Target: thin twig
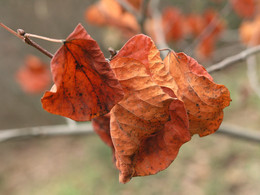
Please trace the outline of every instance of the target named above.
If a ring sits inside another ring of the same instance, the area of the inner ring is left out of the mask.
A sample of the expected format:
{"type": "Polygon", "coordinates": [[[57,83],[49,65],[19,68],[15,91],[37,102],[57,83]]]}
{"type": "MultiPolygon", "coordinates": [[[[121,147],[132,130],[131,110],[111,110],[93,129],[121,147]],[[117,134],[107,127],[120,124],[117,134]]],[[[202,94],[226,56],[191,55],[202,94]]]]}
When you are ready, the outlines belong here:
{"type": "Polygon", "coordinates": [[[27,37],[31,37],[40,39],[52,42],[60,43],[64,43],[65,40],[59,39],[55,39],[42,36],[28,33],[25,33],[24,36],[27,37]]]}
{"type": "MultiPolygon", "coordinates": [[[[156,44],[158,48],[170,48],[166,42],[165,37],[162,26],[161,21],[162,21],[160,11],[158,9],[158,5],[159,7],[160,0],[151,0],[150,6],[151,6],[152,13],[152,17],[154,22],[154,26],[153,24],[154,29],[156,44]]],[[[162,56],[163,58],[167,56],[166,55],[165,53],[162,53],[162,56]]]]}
{"type": "Polygon", "coordinates": [[[246,59],[250,56],[260,52],[260,45],[259,45],[251,48],[249,48],[237,54],[226,58],[220,62],[213,65],[208,68],[207,69],[208,73],[218,71],[235,63],[242,61],[246,59]]]}
{"type": "Polygon", "coordinates": [[[0,142],[2,142],[11,139],[23,137],[42,136],[50,136],[67,135],[86,134],[91,133],[93,132],[91,123],[84,123],[82,124],[77,124],[77,128],[75,129],[70,127],[66,124],[67,125],[63,125],[43,126],[36,127],[20,128],[14,129],[2,130],[0,132],[0,142]]]}
{"type": "Polygon", "coordinates": [[[139,19],[138,18],[138,22],[141,28],[141,33],[146,34],[145,31],[145,22],[147,15],[148,7],[150,0],[143,0],[143,2],[141,8],[141,15],[139,19]]]}
{"type": "MultiPolygon", "coordinates": [[[[23,137],[49,136],[75,135],[80,134],[90,134],[94,132],[91,123],[81,123],[76,125],[78,126],[74,129],[72,129],[67,125],[63,125],[43,126],[35,127],[21,128],[4,130],[0,130],[0,142],[6,141],[11,139],[23,137]]],[[[260,143],[260,132],[256,131],[245,129],[231,125],[226,124],[222,124],[219,129],[215,134],[221,134],[234,138],[236,138],[260,143]]]]}
{"type": "Polygon", "coordinates": [[[123,8],[130,13],[134,15],[138,22],[140,26],[141,32],[141,33],[145,34],[145,25],[144,25],[147,15],[147,11],[148,5],[150,0],[143,0],[142,4],[140,8],[140,10],[136,10],[131,4],[126,1],[122,0],[116,0],[120,5],[123,8]]]}
{"type": "Polygon", "coordinates": [[[242,139],[247,141],[260,143],[260,132],[258,131],[249,130],[247,129],[235,126],[234,125],[222,124],[219,129],[216,133],[217,134],[221,134],[234,138],[242,139]]]}
{"type": "Polygon", "coordinates": [[[24,39],[25,43],[26,43],[31,46],[35,48],[40,51],[40,52],[44,54],[50,58],[53,58],[53,54],[50,53],[50,52],[43,48],[38,44],[32,40],[28,37],[25,37],[24,39]]]}
{"type": "Polygon", "coordinates": [[[47,56],[51,58],[53,57],[53,53],[52,55],[50,52],[43,48],[38,44],[29,38],[24,31],[25,30],[20,29],[16,30],[18,31],[16,32],[8,27],[2,23],[0,23],[0,27],[1,26],[8,31],[26,43],[31,46],[35,48],[47,56]]]}

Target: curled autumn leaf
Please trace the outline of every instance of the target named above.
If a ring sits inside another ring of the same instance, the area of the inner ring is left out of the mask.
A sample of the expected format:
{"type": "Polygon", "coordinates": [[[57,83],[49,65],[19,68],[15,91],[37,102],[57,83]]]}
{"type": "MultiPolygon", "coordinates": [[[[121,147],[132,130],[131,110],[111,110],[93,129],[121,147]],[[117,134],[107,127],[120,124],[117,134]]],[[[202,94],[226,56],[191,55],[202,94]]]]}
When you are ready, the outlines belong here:
{"type": "Polygon", "coordinates": [[[126,37],[127,36],[132,36],[138,32],[140,31],[140,29],[135,17],[131,13],[127,12],[121,7],[119,3],[114,0],[100,0],[100,1],[86,9],[85,14],[85,20],[90,23],[95,25],[106,26],[106,25],[113,26],[120,29],[126,37]]]}
{"type": "Polygon", "coordinates": [[[183,101],[187,110],[190,122],[190,130],[191,134],[197,133],[201,136],[207,135],[215,132],[221,123],[223,118],[223,109],[229,105],[230,99],[229,91],[225,86],[216,84],[213,82],[213,78],[208,74],[204,67],[200,65],[192,58],[182,53],[176,54],[172,52],[164,59],[164,63],[161,62],[160,54],[150,37],[142,35],[137,35],[128,41],[115,58],[120,57],[129,57],[138,60],[144,64],[154,81],[168,94],[173,97],[177,97],[183,101]]]}
{"type": "Polygon", "coordinates": [[[178,87],[177,91],[174,91],[178,98],[179,98],[184,102],[189,118],[189,129],[192,134],[198,134],[201,136],[205,136],[215,132],[219,127],[223,119],[223,109],[229,105],[230,101],[230,94],[227,88],[223,85],[219,85],[214,83],[212,78],[201,65],[199,65],[197,61],[183,53],[178,53],[170,52],[164,60],[165,65],[169,68],[169,71],[173,77],[178,87]]]}
{"type": "Polygon", "coordinates": [[[126,183],[134,176],[142,176],[154,174],[168,167],[172,161],[176,158],[178,152],[181,145],[190,140],[190,134],[188,130],[188,121],[185,109],[182,102],[176,98],[172,98],[163,91],[160,86],[155,83],[149,74],[144,64],[132,58],[120,57],[120,54],[111,61],[111,66],[123,88],[125,95],[123,99],[111,110],[111,120],[110,124],[112,140],[115,148],[116,165],[120,172],[120,182],[126,183]]]}
{"type": "Polygon", "coordinates": [[[27,93],[32,94],[42,93],[44,91],[49,87],[51,80],[51,75],[48,66],[37,57],[32,55],[30,55],[26,57],[25,61],[24,66],[21,67],[16,74],[16,78],[17,82],[21,85],[22,89],[27,93]]]}
{"type": "Polygon", "coordinates": [[[51,113],[61,115],[79,121],[86,121],[98,116],[99,116],[109,113],[112,107],[123,98],[123,92],[119,83],[105,58],[96,41],[91,38],[83,27],[79,24],[75,29],[68,37],[61,48],[56,53],[51,62],[51,68],[55,84],[53,90],[46,92],[41,100],[44,109],[51,113]]]}

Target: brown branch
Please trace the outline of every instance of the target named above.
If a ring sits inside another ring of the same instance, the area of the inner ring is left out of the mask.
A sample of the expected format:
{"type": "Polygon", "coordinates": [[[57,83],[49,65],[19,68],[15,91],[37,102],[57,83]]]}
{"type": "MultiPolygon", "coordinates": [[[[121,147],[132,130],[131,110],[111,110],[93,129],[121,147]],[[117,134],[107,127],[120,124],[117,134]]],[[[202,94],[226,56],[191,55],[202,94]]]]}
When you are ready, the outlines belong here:
{"type": "Polygon", "coordinates": [[[53,53],[52,55],[50,52],[43,48],[38,44],[29,38],[29,35],[32,35],[30,34],[29,33],[27,37],[27,34],[23,31],[25,30],[20,29],[16,30],[18,31],[16,32],[8,27],[2,23],[0,23],[0,27],[1,26],[8,31],[19,38],[20,39],[29,45],[35,48],[41,52],[42,53],[51,58],[53,57],[53,53]]]}
{"type": "Polygon", "coordinates": [[[236,63],[244,60],[248,58],[248,57],[260,52],[260,45],[254,47],[252,47],[245,50],[237,54],[226,58],[220,62],[213,65],[208,68],[207,69],[207,70],[209,73],[221,70],[222,69],[227,67],[236,63]]]}

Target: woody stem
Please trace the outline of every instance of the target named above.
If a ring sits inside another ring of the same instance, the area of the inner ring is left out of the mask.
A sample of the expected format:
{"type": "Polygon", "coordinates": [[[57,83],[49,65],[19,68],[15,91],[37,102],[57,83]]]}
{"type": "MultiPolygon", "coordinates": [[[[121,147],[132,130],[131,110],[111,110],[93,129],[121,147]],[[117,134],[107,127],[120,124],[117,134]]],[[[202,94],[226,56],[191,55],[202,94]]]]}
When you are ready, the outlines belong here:
{"type": "MultiPolygon", "coordinates": [[[[32,40],[30,39],[24,31],[25,30],[20,29],[16,30],[18,31],[16,32],[8,27],[2,23],[0,23],[0,27],[1,26],[8,31],[19,38],[20,39],[24,41],[24,42],[40,51],[40,52],[44,54],[50,58],[53,58],[53,54],[52,54],[48,51],[32,40]]],[[[30,33],[29,35],[31,35],[30,33]]]]}

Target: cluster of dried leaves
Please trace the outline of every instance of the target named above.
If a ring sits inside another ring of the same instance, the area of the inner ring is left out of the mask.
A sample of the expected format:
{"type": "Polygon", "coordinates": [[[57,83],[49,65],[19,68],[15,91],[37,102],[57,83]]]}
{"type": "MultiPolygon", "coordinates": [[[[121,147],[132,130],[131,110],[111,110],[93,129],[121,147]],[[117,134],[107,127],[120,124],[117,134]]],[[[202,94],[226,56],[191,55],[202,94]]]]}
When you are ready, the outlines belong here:
{"type": "MultiPolygon", "coordinates": [[[[195,13],[185,14],[178,8],[172,6],[163,10],[161,21],[163,33],[167,42],[183,40],[188,37],[192,39],[196,39],[208,28],[209,32],[202,36],[195,50],[196,58],[203,59],[211,57],[215,48],[216,43],[225,28],[225,22],[214,9],[207,9],[204,13],[200,14],[195,13]]],[[[99,26],[112,26],[121,30],[124,36],[128,38],[133,36],[140,32],[141,29],[136,16],[132,13],[137,13],[142,14],[142,8],[143,0],[122,0],[121,2],[125,3],[134,11],[130,13],[119,4],[117,0],[101,0],[86,9],[85,16],[86,21],[99,26]]],[[[253,18],[253,21],[243,21],[239,29],[241,41],[248,46],[252,46],[260,44],[260,27],[260,16],[257,15],[260,5],[259,0],[230,0],[230,3],[234,11],[240,16],[244,18],[253,18]]],[[[25,61],[24,67],[19,70],[16,77],[19,83],[24,91],[31,94],[40,93],[48,88],[51,79],[48,68],[35,56],[28,56],[25,61]]],[[[154,29],[155,22],[150,10],[147,9],[145,25],[145,30],[149,36],[151,36],[153,40],[156,40],[154,29]]],[[[221,3],[223,0],[214,0],[215,3],[221,3]]]]}
{"type": "Polygon", "coordinates": [[[104,142],[112,148],[115,163],[120,173],[119,181],[125,183],[135,176],[142,176],[154,174],[167,168],[177,156],[180,147],[191,139],[192,135],[206,136],[215,132],[223,120],[223,109],[230,104],[230,95],[228,89],[222,85],[215,84],[212,78],[200,64],[192,58],[182,53],[169,52],[166,58],[162,60],[159,52],[151,38],[142,34],[132,37],[110,61],[106,60],[96,41],[92,39],[82,26],[78,25],[51,60],[51,68],[54,84],[51,90],[45,93],[42,99],[43,108],[49,112],[67,117],[77,121],[85,121],[92,120],[94,129],[104,142]]]}

